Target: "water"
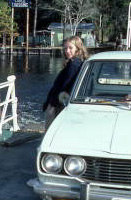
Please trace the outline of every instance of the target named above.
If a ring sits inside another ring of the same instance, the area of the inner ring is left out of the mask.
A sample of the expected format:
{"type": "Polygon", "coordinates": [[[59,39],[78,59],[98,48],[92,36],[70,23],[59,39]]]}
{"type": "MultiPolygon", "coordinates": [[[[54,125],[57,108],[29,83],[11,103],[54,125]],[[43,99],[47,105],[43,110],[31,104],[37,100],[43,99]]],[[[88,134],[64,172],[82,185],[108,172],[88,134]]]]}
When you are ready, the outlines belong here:
{"type": "Polygon", "coordinates": [[[22,129],[36,130],[38,129],[40,130],[44,128],[44,114],[42,110],[42,105],[46,98],[48,92],[52,85],[54,80],[59,72],[62,68],[62,65],[63,61],[61,57],[53,57],[49,54],[44,54],[46,55],[13,55],[12,58],[10,56],[6,55],[0,55],[0,82],[6,81],[7,77],[7,76],[12,75],[12,74],[16,76],[16,84],[15,82],[16,90],[16,95],[18,98],[18,111],[17,109],[18,117],[18,122],[21,130],[22,129]]]}

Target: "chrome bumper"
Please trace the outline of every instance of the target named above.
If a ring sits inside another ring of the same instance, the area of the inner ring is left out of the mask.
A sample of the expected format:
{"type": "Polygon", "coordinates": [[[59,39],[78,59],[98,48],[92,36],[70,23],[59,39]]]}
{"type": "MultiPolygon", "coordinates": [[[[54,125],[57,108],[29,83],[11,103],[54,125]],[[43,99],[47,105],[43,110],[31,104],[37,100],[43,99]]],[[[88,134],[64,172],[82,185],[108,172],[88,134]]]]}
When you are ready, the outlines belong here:
{"type": "Polygon", "coordinates": [[[123,186],[110,184],[92,183],[87,182],[80,179],[76,179],[79,183],[80,188],[75,188],[75,184],[74,187],[67,184],[58,183],[54,183],[52,182],[44,184],[39,181],[38,182],[38,183],[33,186],[35,192],[39,194],[40,195],[45,195],[53,197],[61,198],[87,200],[131,200],[131,187],[127,186],[123,186]]]}
{"type": "Polygon", "coordinates": [[[80,192],[72,188],[67,187],[69,186],[55,185],[51,185],[53,184],[47,185],[43,184],[39,182],[40,183],[35,186],[33,186],[35,192],[39,194],[41,196],[49,196],[57,198],[63,198],[78,199],[79,195],[80,192]]]}
{"type": "Polygon", "coordinates": [[[83,182],[81,185],[80,199],[83,200],[131,200],[131,187],[125,186],[116,185],[110,184],[92,183],[89,183],[83,182]]]}

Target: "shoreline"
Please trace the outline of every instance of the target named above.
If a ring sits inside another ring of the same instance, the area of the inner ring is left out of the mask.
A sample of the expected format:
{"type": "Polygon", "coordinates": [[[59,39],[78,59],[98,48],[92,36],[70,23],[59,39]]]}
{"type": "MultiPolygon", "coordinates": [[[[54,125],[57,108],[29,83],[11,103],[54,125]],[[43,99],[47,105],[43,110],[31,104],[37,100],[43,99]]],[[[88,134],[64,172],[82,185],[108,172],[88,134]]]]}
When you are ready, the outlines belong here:
{"type": "MultiPolygon", "coordinates": [[[[63,48],[61,47],[29,47],[27,52],[27,50],[26,47],[13,47],[13,51],[11,54],[11,48],[9,47],[0,47],[0,52],[1,54],[14,55],[34,55],[49,54],[53,56],[58,56],[63,54],[63,48]]],[[[87,47],[87,50],[89,54],[92,54],[105,51],[113,51],[115,50],[113,45],[108,46],[94,47],[87,47]]]]}

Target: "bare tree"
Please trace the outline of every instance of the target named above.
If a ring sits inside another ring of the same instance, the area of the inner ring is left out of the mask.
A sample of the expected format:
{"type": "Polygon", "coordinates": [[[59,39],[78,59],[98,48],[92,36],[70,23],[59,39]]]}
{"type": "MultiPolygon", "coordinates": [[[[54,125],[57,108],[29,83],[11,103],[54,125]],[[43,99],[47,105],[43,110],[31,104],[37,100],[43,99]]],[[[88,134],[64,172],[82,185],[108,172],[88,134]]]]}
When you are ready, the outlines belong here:
{"type": "Polygon", "coordinates": [[[91,18],[94,14],[94,12],[98,12],[97,9],[96,7],[95,9],[95,4],[93,5],[91,0],[54,0],[53,5],[48,8],[53,9],[56,11],[60,13],[64,23],[66,23],[70,24],[70,29],[72,33],[72,35],[76,35],[76,31],[79,24],[81,22],[86,19],[87,19],[91,18]]]}

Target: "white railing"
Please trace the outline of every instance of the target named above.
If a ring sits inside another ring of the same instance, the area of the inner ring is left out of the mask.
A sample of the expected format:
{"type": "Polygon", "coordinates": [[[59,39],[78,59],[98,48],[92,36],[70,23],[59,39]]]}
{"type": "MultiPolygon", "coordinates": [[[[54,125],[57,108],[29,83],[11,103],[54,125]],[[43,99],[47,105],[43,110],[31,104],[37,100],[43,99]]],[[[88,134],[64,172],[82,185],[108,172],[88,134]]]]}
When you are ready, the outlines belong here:
{"type": "Polygon", "coordinates": [[[1,92],[0,94],[2,95],[2,89],[6,89],[5,99],[3,101],[3,98],[1,95],[0,100],[0,119],[1,117],[0,122],[0,134],[2,134],[2,131],[3,125],[10,121],[12,121],[12,125],[11,130],[14,131],[14,132],[19,130],[19,127],[17,121],[17,97],[15,95],[15,81],[16,77],[13,75],[7,77],[7,81],[2,83],[0,83],[0,92],[1,92]],[[11,107],[11,112],[8,116],[7,114],[7,110],[9,106],[10,103],[11,107]]]}

